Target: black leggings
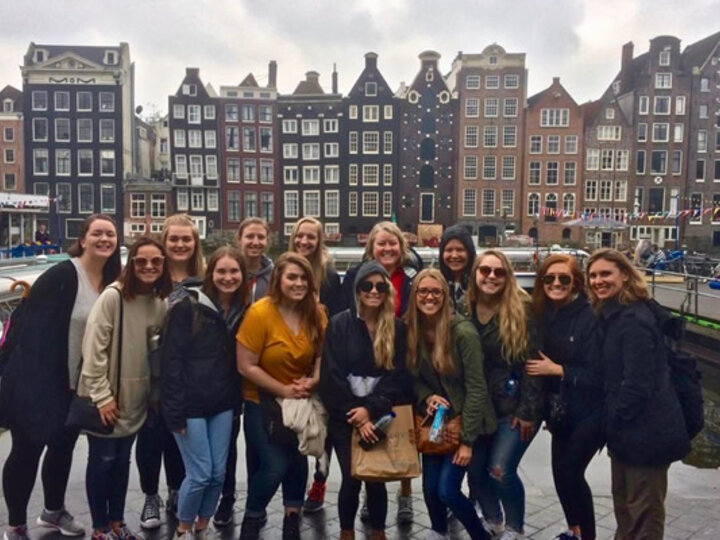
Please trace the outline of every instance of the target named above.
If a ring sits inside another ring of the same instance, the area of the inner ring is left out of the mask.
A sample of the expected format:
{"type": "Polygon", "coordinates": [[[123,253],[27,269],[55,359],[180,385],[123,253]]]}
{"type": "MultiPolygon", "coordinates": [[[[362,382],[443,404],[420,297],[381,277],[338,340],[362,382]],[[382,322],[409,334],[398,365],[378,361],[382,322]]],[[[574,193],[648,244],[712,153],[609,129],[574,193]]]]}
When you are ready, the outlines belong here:
{"type": "MultiPolygon", "coordinates": [[[[355,519],[359,504],[359,495],[362,482],[352,477],[351,472],[351,430],[346,426],[339,426],[333,423],[329,427],[328,435],[331,439],[342,473],[342,480],[338,500],[338,506],[341,530],[355,530],[355,519]]],[[[384,530],[387,511],[387,494],[385,483],[379,482],[365,482],[368,508],[372,530],[384,530]]]]}
{"type": "Polygon", "coordinates": [[[594,509],[591,490],[584,476],[587,467],[600,446],[599,441],[600,422],[595,416],[581,421],[565,434],[557,434],[552,436],[552,468],[555,487],[567,521],[570,526],[580,526],[583,540],[594,540],[596,536],[594,509]]]}
{"type": "Polygon", "coordinates": [[[237,442],[239,435],[241,424],[241,417],[238,413],[233,417],[229,451],[226,466],[226,470],[224,482],[221,494],[224,497],[231,497],[234,501],[236,493],[236,474],[238,453],[237,452],[237,442]]]}
{"type": "Polygon", "coordinates": [[[78,430],[63,430],[62,435],[47,445],[38,443],[19,431],[11,430],[12,446],[3,470],[3,488],[9,513],[8,520],[11,527],[27,524],[27,507],[34,485],[41,456],[46,446],[47,451],[43,460],[41,475],[44,494],[44,505],[47,510],[59,510],[64,508],[66,490],[73,458],[73,451],[79,435],[78,430]]]}
{"type": "Polygon", "coordinates": [[[161,465],[164,457],[165,475],[168,489],[179,490],[185,475],[185,471],[183,461],[173,435],[167,427],[161,414],[149,410],[147,420],[138,433],[135,454],[142,492],[146,495],[157,495],[159,490],[159,481],[161,465]]]}

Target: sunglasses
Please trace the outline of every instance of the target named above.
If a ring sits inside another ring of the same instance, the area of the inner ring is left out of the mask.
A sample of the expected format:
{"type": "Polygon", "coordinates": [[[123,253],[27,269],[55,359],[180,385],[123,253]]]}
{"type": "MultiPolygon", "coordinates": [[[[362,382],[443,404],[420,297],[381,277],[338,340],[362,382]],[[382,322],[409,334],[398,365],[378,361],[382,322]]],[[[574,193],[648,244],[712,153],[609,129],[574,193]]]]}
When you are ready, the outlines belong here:
{"type": "Polygon", "coordinates": [[[478,266],[478,270],[482,275],[484,277],[488,277],[492,274],[497,278],[504,278],[507,276],[507,272],[503,267],[496,268],[484,265],[478,266]]]}
{"type": "Polygon", "coordinates": [[[389,285],[385,282],[378,282],[376,283],[368,281],[363,281],[358,285],[358,289],[362,292],[366,293],[370,293],[374,289],[380,294],[386,294],[389,290],[389,285]]]}
{"type": "Polygon", "coordinates": [[[148,263],[153,267],[160,267],[163,265],[165,258],[160,256],[149,258],[138,256],[132,258],[134,265],[138,268],[142,268],[147,267],[148,263]]]}
{"type": "Polygon", "coordinates": [[[557,278],[561,285],[566,286],[570,285],[572,282],[572,278],[570,275],[562,274],[547,274],[542,277],[542,283],[545,285],[550,285],[554,283],[557,278]]]}
{"type": "Polygon", "coordinates": [[[426,298],[431,295],[433,298],[439,298],[443,296],[443,290],[439,288],[421,288],[417,290],[417,295],[422,298],[426,298]]]}

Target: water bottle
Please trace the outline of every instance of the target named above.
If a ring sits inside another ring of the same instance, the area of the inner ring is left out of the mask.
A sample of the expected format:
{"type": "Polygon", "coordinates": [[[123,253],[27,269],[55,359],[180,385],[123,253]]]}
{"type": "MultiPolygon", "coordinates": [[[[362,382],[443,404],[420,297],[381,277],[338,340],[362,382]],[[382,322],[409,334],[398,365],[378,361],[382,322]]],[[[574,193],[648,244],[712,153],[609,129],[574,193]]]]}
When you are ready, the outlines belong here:
{"type": "Polygon", "coordinates": [[[367,451],[387,437],[386,433],[389,426],[396,415],[393,411],[381,417],[374,423],[373,428],[378,441],[376,442],[370,442],[365,440],[361,437],[359,440],[359,444],[361,448],[367,451]]]}
{"type": "Polygon", "coordinates": [[[441,404],[437,408],[434,415],[433,422],[430,429],[428,438],[430,442],[439,443],[443,441],[443,432],[447,410],[447,407],[441,404]]]}
{"type": "Polygon", "coordinates": [[[514,397],[518,393],[519,387],[519,381],[517,376],[513,372],[507,380],[505,384],[505,390],[506,394],[510,397],[514,397]]]}

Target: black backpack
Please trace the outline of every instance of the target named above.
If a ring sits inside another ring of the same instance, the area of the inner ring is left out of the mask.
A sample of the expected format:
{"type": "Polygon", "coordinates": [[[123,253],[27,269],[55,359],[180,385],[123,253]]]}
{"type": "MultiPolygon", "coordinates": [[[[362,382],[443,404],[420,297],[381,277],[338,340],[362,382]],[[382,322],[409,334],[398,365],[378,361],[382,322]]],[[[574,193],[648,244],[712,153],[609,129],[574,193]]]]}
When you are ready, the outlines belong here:
{"type": "Polygon", "coordinates": [[[670,380],[675,390],[682,409],[688,435],[691,440],[704,428],[704,412],[701,379],[701,374],[697,367],[697,358],[680,350],[679,343],[685,334],[685,319],[674,315],[654,300],[649,300],[648,305],[656,319],[664,341],[669,371],[670,380]]]}

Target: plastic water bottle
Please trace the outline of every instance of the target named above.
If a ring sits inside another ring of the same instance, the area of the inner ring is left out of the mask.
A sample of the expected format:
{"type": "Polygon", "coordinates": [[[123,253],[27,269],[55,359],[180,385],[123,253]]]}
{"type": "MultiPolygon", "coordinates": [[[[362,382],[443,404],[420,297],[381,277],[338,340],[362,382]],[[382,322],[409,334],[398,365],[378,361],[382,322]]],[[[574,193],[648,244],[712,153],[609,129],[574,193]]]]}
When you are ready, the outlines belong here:
{"type": "Polygon", "coordinates": [[[519,382],[518,378],[515,374],[511,374],[507,380],[505,384],[505,391],[508,396],[513,397],[518,393],[519,387],[519,382]]]}
{"type": "Polygon", "coordinates": [[[435,412],[433,422],[429,434],[429,440],[434,443],[438,443],[442,442],[443,438],[443,432],[447,410],[447,407],[441,404],[439,404],[435,412]]]}
{"type": "Polygon", "coordinates": [[[385,439],[387,436],[387,430],[392,421],[396,417],[395,413],[391,411],[391,412],[381,417],[374,423],[373,428],[378,441],[374,442],[370,442],[360,438],[359,445],[365,450],[369,450],[374,446],[385,439]]]}

